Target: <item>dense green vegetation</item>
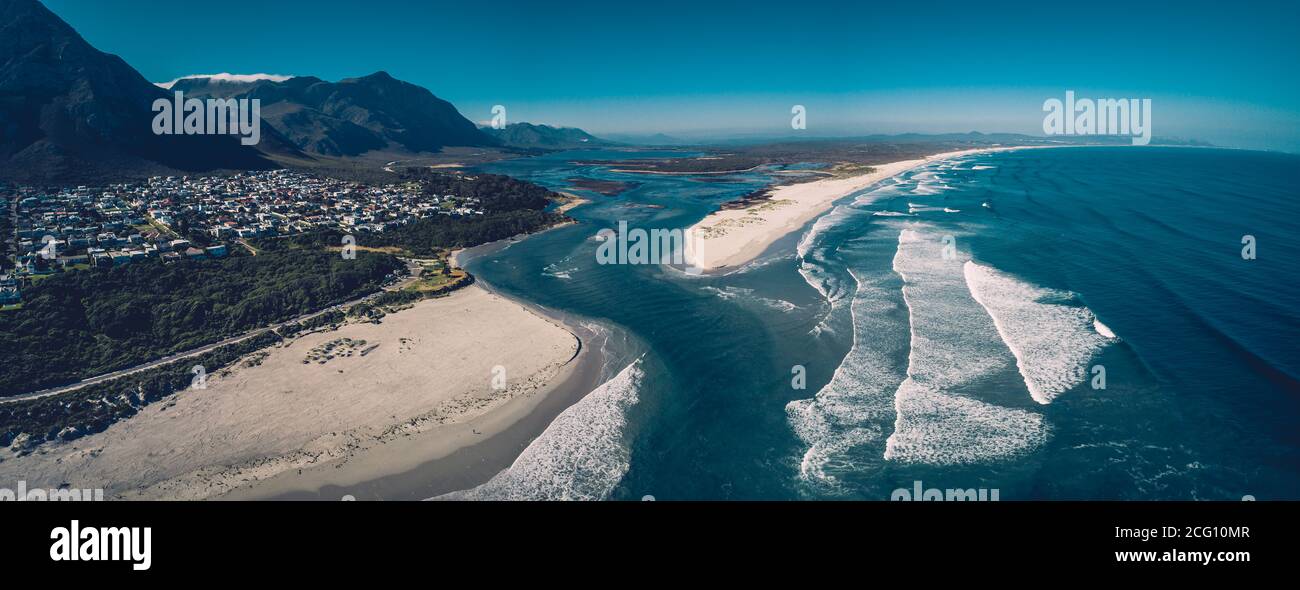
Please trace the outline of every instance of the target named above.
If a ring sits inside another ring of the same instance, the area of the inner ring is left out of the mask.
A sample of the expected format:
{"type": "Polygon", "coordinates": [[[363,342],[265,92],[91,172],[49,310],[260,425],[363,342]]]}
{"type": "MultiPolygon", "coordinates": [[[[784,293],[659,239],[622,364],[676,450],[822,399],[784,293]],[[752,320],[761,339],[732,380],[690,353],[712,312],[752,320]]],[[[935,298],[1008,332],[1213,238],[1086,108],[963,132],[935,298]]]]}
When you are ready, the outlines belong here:
{"type": "MultiPolygon", "coordinates": [[[[372,305],[377,308],[388,306],[397,306],[409,304],[425,299],[439,297],[473,284],[476,280],[473,275],[465,274],[464,276],[434,289],[426,290],[414,290],[408,289],[388,291],[374,298],[372,305]]],[[[362,304],[354,307],[361,307],[368,304],[362,304]]]]}
{"type": "Polygon", "coordinates": [[[564,216],[533,210],[518,210],[457,219],[439,217],[420,220],[405,226],[379,234],[368,234],[358,238],[358,244],[376,247],[393,246],[402,248],[418,256],[428,256],[441,249],[452,249],[470,247],[544,229],[563,221],[564,216]]]}
{"type": "MultiPolygon", "coordinates": [[[[397,248],[415,257],[431,257],[443,250],[471,247],[523,234],[536,232],[567,220],[563,215],[533,210],[518,210],[507,212],[460,218],[441,216],[423,219],[382,233],[360,232],[354,236],[359,248],[397,248]]],[[[342,246],[343,231],[330,229],[282,238],[257,239],[250,242],[262,252],[298,249],[315,249],[342,246]]]]}
{"type": "Polygon", "coordinates": [[[359,252],[355,260],[347,260],[335,253],[318,250],[284,250],[252,256],[164,264],[155,260],[113,268],[59,274],[24,290],[24,308],[0,314],[0,396],[28,392],[135,365],[295,317],[378,290],[387,277],[404,272],[404,266],[392,256],[359,252]]]}

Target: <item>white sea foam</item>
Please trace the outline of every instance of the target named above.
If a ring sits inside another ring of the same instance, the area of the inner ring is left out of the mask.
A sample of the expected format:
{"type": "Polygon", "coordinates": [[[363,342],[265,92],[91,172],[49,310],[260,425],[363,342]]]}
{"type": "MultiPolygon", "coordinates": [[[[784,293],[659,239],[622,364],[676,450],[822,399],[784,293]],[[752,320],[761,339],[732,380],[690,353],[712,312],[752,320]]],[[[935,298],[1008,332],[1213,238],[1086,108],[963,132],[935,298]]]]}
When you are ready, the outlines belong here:
{"type": "Polygon", "coordinates": [[[893,197],[906,192],[909,192],[914,183],[907,182],[896,176],[891,178],[888,183],[882,183],[868,191],[857,196],[852,204],[856,206],[863,206],[868,205],[885,198],[893,197]]]}
{"type": "Polygon", "coordinates": [[[560,269],[554,268],[554,264],[545,268],[542,273],[543,276],[565,280],[569,280],[572,279],[572,272],[578,270],[577,268],[560,269]]]}
{"type": "Polygon", "coordinates": [[[1085,307],[1055,302],[1071,298],[1072,293],[1042,288],[1026,283],[995,269],[968,261],[963,271],[972,297],[984,307],[1005,343],[1016,358],[1018,368],[1033,399],[1042,404],[1047,404],[1086,379],[1089,361],[1114,335],[1085,307]]]}
{"type": "Polygon", "coordinates": [[[887,286],[882,283],[888,276],[870,277],[853,271],[858,288],[851,300],[850,311],[854,328],[854,340],[850,350],[827,384],[811,399],[797,400],[787,404],[786,411],[792,429],[809,446],[800,463],[800,478],[810,483],[834,488],[838,483],[835,472],[854,467],[846,452],[857,447],[883,441],[884,431],[893,417],[892,390],[903,377],[903,367],[897,361],[908,346],[905,326],[886,317],[898,307],[887,286]]]}
{"type": "Polygon", "coordinates": [[[872,213],[873,216],[888,217],[904,217],[911,216],[907,213],[897,212],[893,211],[877,211],[872,213]]]}
{"type": "Polygon", "coordinates": [[[948,184],[938,179],[935,172],[928,172],[914,177],[918,184],[911,190],[912,194],[922,196],[938,194],[952,188],[948,184]]]}
{"type": "Polygon", "coordinates": [[[572,279],[572,273],[579,270],[577,266],[570,264],[573,257],[573,254],[559,261],[551,264],[544,267],[541,274],[544,276],[566,280],[572,279]]]}
{"type": "Polygon", "coordinates": [[[718,287],[706,286],[702,290],[713,293],[720,298],[726,300],[736,300],[741,299],[754,301],[771,308],[781,311],[790,311],[798,307],[794,304],[786,300],[764,297],[755,294],[754,289],[731,286],[718,287]]]}
{"type": "Polygon", "coordinates": [[[847,295],[853,286],[847,285],[840,275],[832,271],[823,249],[818,249],[811,252],[810,256],[801,258],[798,271],[807,283],[818,291],[829,305],[816,325],[808,331],[810,335],[819,336],[825,333],[835,333],[834,327],[831,322],[833,315],[848,299],[847,295]]]}
{"type": "Polygon", "coordinates": [[[776,262],[793,258],[795,256],[786,252],[785,254],[776,254],[760,257],[750,261],[733,271],[726,273],[728,275],[735,275],[744,274],[767,266],[776,262]]]}
{"type": "Polygon", "coordinates": [[[1033,412],[1003,407],[939,391],[908,378],[900,387],[896,396],[897,419],[894,433],[887,441],[885,458],[905,462],[943,465],[981,463],[1023,454],[1043,444],[1048,437],[1048,429],[1041,416],[1033,412]]]}
{"type": "Polygon", "coordinates": [[[807,283],[819,292],[824,299],[832,304],[842,297],[834,276],[827,272],[823,266],[805,259],[801,261],[798,271],[807,283]]]}
{"type": "Polygon", "coordinates": [[[721,288],[710,286],[706,286],[701,288],[703,290],[712,293],[724,300],[731,300],[739,297],[746,292],[752,292],[752,289],[741,289],[734,287],[729,287],[721,288]]]}
{"type": "Polygon", "coordinates": [[[626,439],[627,411],[638,402],[640,384],[644,375],[638,360],[563,412],[523,452],[511,466],[476,488],[444,495],[435,499],[467,500],[603,500],[614,490],[630,467],[630,450],[626,439]]]}
{"type": "Polygon", "coordinates": [[[831,323],[831,316],[829,313],[822,316],[818,323],[808,331],[808,334],[814,337],[818,337],[824,334],[834,334],[837,333],[831,323]]]}
{"type": "Polygon", "coordinates": [[[776,310],[785,312],[792,311],[798,307],[798,306],[789,301],[780,299],[759,297],[758,301],[766,306],[776,310]]]}
{"type": "Polygon", "coordinates": [[[796,248],[796,252],[800,260],[798,271],[808,284],[817,290],[825,300],[833,304],[847,295],[846,288],[836,276],[828,270],[824,250],[820,243],[825,232],[847,219],[852,212],[840,206],[816,220],[809,230],[802,236],[796,248]]]}
{"type": "Polygon", "coordinates": [[[822,235],[828,230],[833,227],[843,219],[843,215],[838,207],[829,213],[818,218],[813,224],[808,231],[803,234],[796,247],[796,252],[800,258],[806,258],[813,250],[818,243],[822,235]]]}
{"type": "Polygon", "coordinates": [[[971,168],[973,170],[982,170],[995,169],[996,167],[997,166],[983,165],[976,165],[971,168]]]}
{"type": "Polygon", "coordinates": [[[1045,442],[1048,430],[1040,414],[995,405],[962,395],[962,390],[980,378],[1007,368],[1011,361],[991,321],[967,291],[962,269],[966,254],[944,258],[942,241],[923,225],[901,231],[893,268],[904,279],[903,296],[909,310],[911,343],[906,378],[894,394],[895,426],[885,448],[885,459],[943,465],[994,461],[1020,455],[1045,442]]]}
{"type": "Polygon", "coordinates": [[[914,204],[909,203],[909,213],[914,214],[920,212],[934,212],[957,213],[961,210],[951,208],[926,205],[914,204]]]}
{"type": "Polygon", "coordinates": [[[1112,330],[1098,319],[1094,319],[1094,328],[1098,334],[1109,339],[1117,339],[1117,337],[1112,330]]]}
{"type": "Polygon", "coordinates": [[[1031,411],[999,406],[966,396],[964,390],[981,378],[1010,368],[1015,359],[1009,354],[988,315],[971,297],[963,274],[964,253],[953,259],[943,259],[941,241],[923,225],[901,231],[893,270],[904,279],[903,297],[910,318],[906,325],[888,317],[898,308],[889,274],[874,277],[850,268],[859,286],[851,304],[854,343],[828,383],[813,398],[791,402],[785,409],[793,430],[808,446],[798,468],[803,481],[833,490],[841,483],[836,474],[861,469],[862,452],[874,449],[886,460],[944,465],[998,461],[1030,452],[1045,442],[1050,431],[1042,416],[1031,411]],[[893,433],[886,438],[892,415],[893,433]],[[906,355],[906,368],[900,361],[906,355]]]}

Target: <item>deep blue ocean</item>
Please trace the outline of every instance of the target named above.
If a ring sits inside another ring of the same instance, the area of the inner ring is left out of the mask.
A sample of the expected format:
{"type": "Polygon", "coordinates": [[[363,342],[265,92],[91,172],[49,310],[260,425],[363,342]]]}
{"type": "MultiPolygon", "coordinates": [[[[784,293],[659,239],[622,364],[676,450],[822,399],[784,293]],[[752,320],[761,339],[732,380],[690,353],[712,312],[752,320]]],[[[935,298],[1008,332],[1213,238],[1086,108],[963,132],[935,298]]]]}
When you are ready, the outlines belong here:
{"type": "Polygon", "coordinates": [[[469,270],[497,289],[618,332],[627,348],[609,351],[608,382],[564,413],[508,470],[478,490],[485,497],[624,499],[887,499],[901,487],[998,489],[999,499],[1300,499],[1300,265],[1300,156],[1216,149],[1087,147],[990,153],[928,164],[846,198],[831,212],[778,243],[755,262],[722,276],[693,277],[663,266],[597,265],[595,232],[622,222],[644,228],[686,228],[723,203],[774,181],[775,170],[702,178],[626,173],[574,162],[665,156],[661,153],[573,152],[490,164],[483,170],[506,174],[592,199],[569,214],[581,223],[552,230],[468,262],[469,270]],[[571,189],[572,176],[638,183],[615,197],[571,189]],[[1254,259],[1243,258],[1244,240],[1254,245],[1254,259]]]}

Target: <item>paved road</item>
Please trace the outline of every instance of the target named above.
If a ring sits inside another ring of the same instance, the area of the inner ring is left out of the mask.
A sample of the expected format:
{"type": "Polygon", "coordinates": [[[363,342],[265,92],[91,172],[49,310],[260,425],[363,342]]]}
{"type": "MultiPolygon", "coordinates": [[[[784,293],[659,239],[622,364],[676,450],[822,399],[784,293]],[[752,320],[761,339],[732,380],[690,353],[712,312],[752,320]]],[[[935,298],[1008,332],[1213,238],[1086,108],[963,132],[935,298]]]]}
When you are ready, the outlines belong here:
{"type": "Polygon", "coordinates": [[[136,366],[92,377],[70,384],[15,396],[0,398],[0,405],[43,398],[76,390],[87,386],[112,380],[135,373],[206,353],[218,348],[243,341],[290,324],[307,320],[332,311],[339,310],[370,300],[389,290],[398,288],[417,277],[410,277],[394,285],[358,299],[334,305],[312,313],[197,348],[178,353],[136,366]]]}

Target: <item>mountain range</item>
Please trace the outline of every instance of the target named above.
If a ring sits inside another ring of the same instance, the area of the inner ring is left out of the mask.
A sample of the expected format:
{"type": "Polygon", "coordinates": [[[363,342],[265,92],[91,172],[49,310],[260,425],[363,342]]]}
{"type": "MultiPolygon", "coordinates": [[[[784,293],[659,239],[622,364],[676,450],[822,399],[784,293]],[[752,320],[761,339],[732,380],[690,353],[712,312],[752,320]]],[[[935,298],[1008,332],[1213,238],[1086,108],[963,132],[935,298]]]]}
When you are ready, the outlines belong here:
{"type": "Polygon", "coordinates": [[[541,149],[560,150],[614,146],[619,144],[598,138],[581,129],[528,123],[511,123],[502,128],[483,127],[482,131],[491,136],[505,146],[523,149],[541,149]]]}
{"type": "Polygon", "coordinates": [[[152,101],[169,96],[118,57],[98,51],[87,43],[76,31],[35,0],[0,0],[0,177],[30,182],[57,178],[84,178],[111,176],[120,171],[257,169],[275,166],[263,152],[240,144],[233,136],[154,135],[152,101]]]}
{"type": "Polygon", "coordinates": [[[101,52],[84,40],[73,28],[36,0],[0,0],[0,179],[22,182],[100,181],[153,174],[259,169],[323,164],[379,151],[386,155],[436,153],[447,147],[541,150],[610,144],[577,129],[517,123],[500,130],[480,129],[452,105],[424,88],[395,78],[384,72],[332,82],[309,76],[280,79],[237,80],[226,77],[185,77],[164,88],[152,83],[118,56],[101,52]],[[238,137],[218,135],[156,135],[152,128],[154,100],[171,99],[177,90],[187,98],[245,98],[261,100],[261,142],[255,146],[241,145],[238,137]]]}
{"type": "Polygon", "coordinates": [[[295,147],[310,154],[326,156],[357,156],[372,150],[402,150],[413,153],[438,151],[447,146],[487,147],[500,145],[499,141],[482,131],[460,114],[452,104],[435,96],[427,89],[399,80],[382,71],[367,76],[330,82],[312,76],[294,77],[283,81],[261,80],[250,82],[234,82],[203,78],[187,78],[176,81],[170,89],[183,92],[187,98],[211,98],[260,99],[263,121],[289,140],[295,147]]]}

